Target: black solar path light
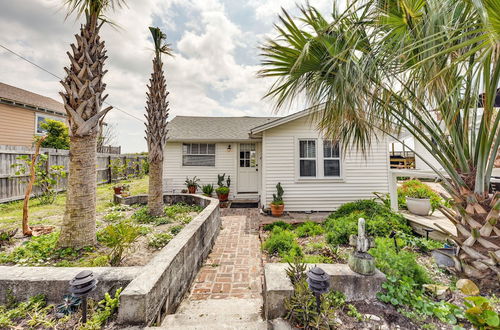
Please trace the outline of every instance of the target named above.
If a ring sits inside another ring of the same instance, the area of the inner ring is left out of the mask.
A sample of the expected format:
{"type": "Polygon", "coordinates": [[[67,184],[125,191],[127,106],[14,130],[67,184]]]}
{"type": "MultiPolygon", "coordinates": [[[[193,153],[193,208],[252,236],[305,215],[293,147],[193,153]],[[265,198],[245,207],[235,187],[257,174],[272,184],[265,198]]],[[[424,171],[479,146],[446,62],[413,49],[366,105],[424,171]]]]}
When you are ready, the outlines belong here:
{"type": "Polygon", "coordinates": [[[86,270],[79,273],[69,282],[70,286],[69,291],[76,297],[80,297],[82,300],[82,322],[85,323],[87,322],[87,298],[90,293],[95,290],[96,286],[97,286],[98,280],[94,278],[92,271],[86,270]]]}
{"type": "Polygon", "coordinates": [[[324,270],[318,267],[315,267],[307,272],[307,281],[309,288],[313,293],[316,298],[318,313],[320,313],[321,309],[321,300],[320,298],[322,294],[328,292],[329,288],[329,277],[324,271],[324,270]]]}

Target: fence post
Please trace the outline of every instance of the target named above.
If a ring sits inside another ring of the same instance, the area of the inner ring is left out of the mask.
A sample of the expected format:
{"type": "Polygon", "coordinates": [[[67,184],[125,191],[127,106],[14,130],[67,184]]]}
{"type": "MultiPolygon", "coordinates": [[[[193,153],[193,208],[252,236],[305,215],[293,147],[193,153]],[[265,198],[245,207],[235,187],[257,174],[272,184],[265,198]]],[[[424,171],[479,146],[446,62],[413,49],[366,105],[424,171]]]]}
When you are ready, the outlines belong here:
{"type": "Polygon", "coordinates": [[[106,157],[108,158],[108,183],[112,183],[112,177],[111,160],[111,156],[106,157]]]}

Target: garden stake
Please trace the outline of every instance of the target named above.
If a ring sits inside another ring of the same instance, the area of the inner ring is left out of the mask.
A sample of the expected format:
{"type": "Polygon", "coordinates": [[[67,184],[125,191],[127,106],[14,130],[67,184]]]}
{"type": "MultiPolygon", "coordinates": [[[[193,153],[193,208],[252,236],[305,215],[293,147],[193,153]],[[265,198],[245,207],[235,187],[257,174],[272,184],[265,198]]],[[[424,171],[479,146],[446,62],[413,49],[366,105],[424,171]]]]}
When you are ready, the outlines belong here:
{"type": "Polygon", "coordinates": [[[394,231],[393,230],[389,236],[389,238],[393,238],[395,247],[396,253],[399,254],[399,250],[397,242],[396,232],[394,231]]]}

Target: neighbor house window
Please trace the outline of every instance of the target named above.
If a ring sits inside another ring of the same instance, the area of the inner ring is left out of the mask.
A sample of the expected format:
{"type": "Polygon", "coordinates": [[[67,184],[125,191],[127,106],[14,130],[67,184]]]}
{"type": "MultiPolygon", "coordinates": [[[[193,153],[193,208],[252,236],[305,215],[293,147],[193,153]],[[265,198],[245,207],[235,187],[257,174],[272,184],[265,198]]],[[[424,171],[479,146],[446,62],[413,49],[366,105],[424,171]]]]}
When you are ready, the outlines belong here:
{"type": "Polygon", "coordinates": [[[300,177],[316,177],[316,140],[299,140],[299,149],[300,177]]]}
{"type": "Polygon", "coordinates": [[[338,142],[328,141],[330,140],[323,140],[323,152],[324,174],[325,177],[340,177],[340,151],[338,142]]]}
{"type": "Polygon", "coordinates": [[[38,135],[44,134],[47,132],[41,126],[41,124],[45,122],[48,119],[55,120],[59,121],[64,122],[64,120],[60,118],[56,117],[48,116],[41,114],[36,114],[36,121],[35,126],[37,136],[38,135]]]}
{"type": "Polygon", "coordinates": [[[215,144],[191,143],[193,144],[185,143],[183,146],[183,166],[215,166],[215,144]]]}

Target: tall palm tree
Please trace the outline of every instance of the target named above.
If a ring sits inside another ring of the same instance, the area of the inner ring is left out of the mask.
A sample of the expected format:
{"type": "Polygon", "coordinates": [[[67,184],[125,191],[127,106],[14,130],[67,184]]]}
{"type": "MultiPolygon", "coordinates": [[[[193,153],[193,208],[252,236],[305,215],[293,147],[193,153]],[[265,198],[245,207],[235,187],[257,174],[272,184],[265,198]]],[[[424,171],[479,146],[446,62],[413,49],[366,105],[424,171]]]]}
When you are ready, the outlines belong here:
{"type": "Polygon", "coordinates": [[[70,247],[77,248],[95,244],[96,240],[95,229],[96,196],[96,145],[99,132],[99,125],[112,107],[101,108],[106,97],[105,92],[106,85],[103,81],[103,77],[107,71],[103,67],[107,57],[104,43],[101,39],[99,33],[102,26],[107,20],[104,14],[107,10],[112,10],[125,4],[124,0],[65,0],[69,15],[75,13],[79,16],[85,15],[85,24],[81,25],[79,34],[75,34],[76,44],[71,44],[71,52],[67,52],[70,62],[70,66],[65,68],[67,76],[61,83],[65,89],[61,94],[68,117],[70,141],[70,156],[66,208],[58,244],[62,247],[70,247]]]}
{"type": "Polygon", "coordinates": [[[262,48],[263,58],[261,76],[277,78],[266,96],[275,98],[278,109],[284,107],[298,95],[304,95],[311,105],[321,105],[323,110],[314,112],[319,127],[327,137],[345,141],[345,149],[353,145],[364,150],[379,132],[398,138],[398,130],[405,129],[433,155],[445,171],[441,171],[428,164],[441,179],[442,185],[452,197],[452,209],[443,210],[444,214],[455,223],[458,231],[456,242],[461,248],[455,264],[457,270],[471,277],[480,278],[495,274],[500,277],[500,194],[488,194],[491,175],[500,144],[499,121],[499,110],[494,103],[500,81],[500,2],[496,0],[369,0],[350,2],[345,12],[333,9],[331,20],[327,20],[313,6],[300,7],[301,17],[295,20],[285,10],[280,17],[281,24],[276,26],[277,38],[268,40],[262,48]]]}
{"type": "Polygon", "coordinates": [[[167,97],[169,93],[166,89],[166,81],[163,70],[162,54],[172,56],[171,50],[169,46],[166,42],[166,35],[157,27],[149,27],[151,32],[155,48],[155,55],[153,61],[153,70],[148,87],[147,97],[146,116],[147,121],[146,126],[146,138],[148,146],[149,172],[149,180],[148,209],[150,214],[154,216],[159,216],[163,214],[163,169],[164,147],[166,140],[167,131],[168,105],[167,97]]]}

